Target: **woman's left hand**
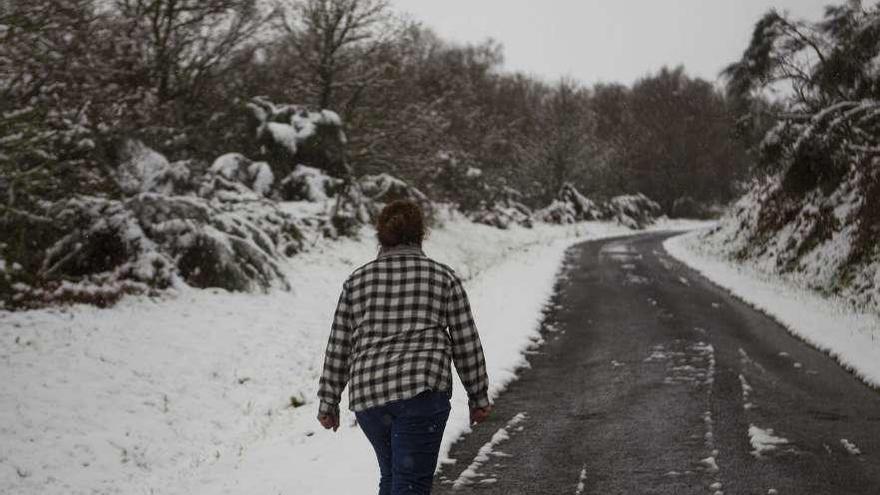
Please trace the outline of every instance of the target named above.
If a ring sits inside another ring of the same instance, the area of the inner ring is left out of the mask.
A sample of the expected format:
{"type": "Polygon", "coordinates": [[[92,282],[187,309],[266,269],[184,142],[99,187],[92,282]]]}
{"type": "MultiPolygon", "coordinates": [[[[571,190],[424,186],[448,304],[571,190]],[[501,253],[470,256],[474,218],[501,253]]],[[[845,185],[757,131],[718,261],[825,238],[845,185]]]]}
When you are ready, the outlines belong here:
{"type": "Polygon", "coordinates": [[[339,417],[337,416],[325,414],[326,415],[319,415],[318,419],[322,426],[326,429],[332,429],[335,433],[339,426],[339,417]]]}
{"type": "Polygon", "coordinates": [[[470,417],[471,425],[478,424],[484,422],[488,418],[490,414],[492,409],[491,405],[481,408],[475,408],[470,410],[470,417]]]}

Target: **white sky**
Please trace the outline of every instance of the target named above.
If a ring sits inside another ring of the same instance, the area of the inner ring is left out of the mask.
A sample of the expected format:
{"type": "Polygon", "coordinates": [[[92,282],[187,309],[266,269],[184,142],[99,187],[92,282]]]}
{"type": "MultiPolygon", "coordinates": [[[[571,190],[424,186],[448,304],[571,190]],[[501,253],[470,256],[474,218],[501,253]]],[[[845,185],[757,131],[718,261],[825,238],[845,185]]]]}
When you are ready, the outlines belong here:
{"type": "Polygon", "coordinates": [[[755,22],[771,7],[791,13],[794,17],[819,20],[826,4],[839,4],[844,0],[392,0],[398,10],[409,13],[447,39],[465,42],[478,42],[490,37],[503,43],[506,69],[526,72],[550,80],[563,76],[571,76],[585,83],[618,81],[627,84],[666,65],[672,67],[683,64],[690,75],[714,81],[723,67],[739,58],[749,41],[755,22]]]}

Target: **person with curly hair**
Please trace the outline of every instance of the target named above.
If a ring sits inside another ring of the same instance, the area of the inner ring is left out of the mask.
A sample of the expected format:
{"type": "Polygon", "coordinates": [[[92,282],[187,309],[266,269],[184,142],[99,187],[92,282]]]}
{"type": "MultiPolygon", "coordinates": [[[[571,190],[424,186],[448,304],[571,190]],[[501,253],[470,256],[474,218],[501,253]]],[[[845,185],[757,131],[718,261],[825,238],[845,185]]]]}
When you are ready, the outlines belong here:
{"type": "Polygon", "coordinates": [[[320,400],[318,418],[324,428],[336,430],[339,425],[339,404],[343,388],[349,387],[349,409],[354,411],[358,424],[375,450],[380,470],[379,495],[430,494],[441,441],[450,410],[452,387],[452,362],[468,394],[471,424],[480,423],[488,417],[491,407],[488,396],[488,379],[482,347],[465,289],[453,269],[426,256],[422,248],[426,230],[424,214],[417,203],[405,199],[389,203],[379,214],[376,225],[380,248],[377,258],[354,270],[344,283],[332,323],[318,394],[320,400]]]}

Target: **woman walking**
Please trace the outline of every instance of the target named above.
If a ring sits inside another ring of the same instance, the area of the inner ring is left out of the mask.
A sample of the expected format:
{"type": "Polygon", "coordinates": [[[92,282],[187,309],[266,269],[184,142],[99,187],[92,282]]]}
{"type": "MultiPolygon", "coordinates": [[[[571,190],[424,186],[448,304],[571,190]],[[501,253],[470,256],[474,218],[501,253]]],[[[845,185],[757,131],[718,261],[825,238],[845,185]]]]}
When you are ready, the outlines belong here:
{"type": "Polygon", "coordinates": [[[443,432],[449,415],[452,386],[451,360],[468,393],[471,423],[480,423],[487,417],[491,408],[487,395],[488,381],[481,344],[463,285],[452,269],[427,257],[421,247],[426,231],[423,214],[419,206],[412,201],[395,201],[386,206],[379,215],[376,226],[380,249],[377,258],[355,270],[344,283],[333,321],[318,392],[320,402],[318,419],[324,428],[336,430],[339,425],[339,403],[343,389],[349,384],[349,409],[355,412],[358,423],[375,450],[380,470],[379,495],[429,494],[443,432]]]}

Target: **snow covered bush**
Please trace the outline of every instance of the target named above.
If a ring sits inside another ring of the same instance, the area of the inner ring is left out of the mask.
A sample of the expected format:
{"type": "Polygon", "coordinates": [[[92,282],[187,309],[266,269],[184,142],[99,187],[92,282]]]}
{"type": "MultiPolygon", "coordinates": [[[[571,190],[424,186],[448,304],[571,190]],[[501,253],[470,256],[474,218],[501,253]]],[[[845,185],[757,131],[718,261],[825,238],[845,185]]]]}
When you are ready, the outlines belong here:
{"type": "Polygon", "coordinates": [[[496,227],[502,229],[506,229],[513,225],[517,225],[528,228],[533,228],[533,211],[521,201],[523,196],[521,192],[511,187],[504,187],[495,200],[481,201],[478,206],[467,214],[468,218],[472,221],[496,227]]]}
{"type": "Polygon", "coordinates": [[[288,201],[308,201],[317,202],[324,201],[336,195],[344,183],[342,179],[331,177],[319,169],[299,164],[290,174],[281,181],[278,187],[278,194],[281,199],[288,201]]]}
{"type": "Polygon", "coordinates": [[[437,165],[429,170],[427,180],[425,184],[426,190],[434,199],[455,204],[463,212],[473,212],[483,207],[488,199],[495,196],[488,183],[486,175],[481,169],[473,165],[473,159],[468,154],[460,152],[440,151],[436,157],[437,165]]]}
{"type": "Polygon", "coordinates": [[[425,214],[429,218],[433,216],[433,204],[423,192],[404,181],[387,173],[363,176],[359,180],[359,185],[365,196],[372,205],[373,209],[376,214],[387,204],[395,200],[406,199],[414,201],[421,206],[425,214]]]}
{"type": "MultiPolygon", "coordinates": [[[[355,234],[381,204],[398,195],[415,198],[429,207],[430,203],[421,192],[387,175],[368,179],[369,195],[365,194],[359,182],[355,180],[344,152],[345,138],[339,117],[329,110],[313,111],[294,105],[279,105],[257,98],[248,105],[255,122],[253,143],[264,161],[253,160],[240,153],[225,153],[209,163],[193,159],[173,162],[139,140],[108,132],[107,139],[98,144],[109,163],[104,167],[81,161],[75,153],[67,155],[84,169],[100,171],[86,181],[73,180],[75,187],[40,201],[36,195],[27,210],[7,209],[0,219],[0,232],[10,239],[28,239],[2,249],[3,258],[26,262],[26,268],[13,273],[6,269],[0,288],[0,298],[11,306],[24,307],[67,301],[110,305],[123,294],[152,292],[183,283],[197,287],[217,287],[239,291],[265,290],[274,287],[286,288],[288,283],[279,269],[278,261],[303,249],[303,228],[332,237],[355,234]],[[278,206],[277,199],[327,202],[325,210],[299,209],[310,218],[296,218],[278,206]]],[[[97,146],[87,131],[65,134],[69,149],[91,151],[97,146]]],[[[22,197],[15,174],[10,182],[0,178],[0,194],[22,197]]],[[[48,153],[40,154],[47,167],[61,158],[48,153]]],[[[14,157],[0,154],[0,162],[14,157]]],[[[73,130],[85,128],[73,121],[73,130]]],[[[16,118],[32,118],[20,112],[16,118]]],[[[11,137],[2,144],[14,144],[11,137]]]]}
{"type": "Polygon", "coordinates": [[[367,197],[354,177],[353,170],[348,161],[346,146],[347,140],[340,117],[335,112],[325,109],[315,110],[302,105],[276,104],[265,98],[256,97],[247,105],[252,118],[259,157],[265,160],[273,177],[282,177],[281,181],[274,181],[265,194],[285,200],[322,202],[332,198],[335,202],[327,220],[322,222],[324,235],[331,237],[354,234],[360,226],[369,221],[371,214],[370,203],[377,199],[367,197]]]}
{"type": "Polygon", "coordinates": [[[580,193],[572,183],[565,183],[560,189],[553,201],[546,207],[536,212],[536,216],[541,220],[548,223],[559,224],[565,224],[598,219],[602,216],[602,211],[595,202],[587,198],[580,193]]]}
{"type": "Polygon", "coordinates": [[[601,215],[601,211],[596,203],[582,195],[575,187],[572,183],[565,183],[562,187],[557,195],[557,199],[563,202],[570,204],[574,210],[576,217],[580,220],[594,220],[599,219],[601,215]]]}
{"type": "Polygon", "coordinates": [[[298,253],[303,248],[303,235],[299,220],[279,208],[277,203],[265,198],[274,180],[267,163],[251,161],[239,154],[226,154],[217,159],[202,179],[196,192],[185,193],[191,184],[186,163],[169,163],[165,157],[137,141],[123,143],[121,155],[125,161],[113,171],[123,196],[117,198],[79,195],[48,204],[44,216],[61,234],[44,238],[46,251],[31,283],[13,283],[7,292],[11,305],[26,307],[62,302],[86,302],[107,306],[126,293],[148,293],[183,283],[197,287],[217,287],[235,291],[251,291],[290,287],[278,264],[280,258],[298,253]]]}
{"type": "Polygon", "coordinates": [[[153,192],[163,194],[172,194],[187,188],[190,178],[190,170],[187,162],[178,162],[170,163],[163,155],[148,147],[141,141],[134,139],[125,139],[117,148],[117,157],[120,163],[114,172],[114,178],[124,194],[131,195],[143,192],[153,192]]]}
{"type": "Polygon", "coordinates": [[[475,222],[496,227],[502,229],[507,229],[513,225],[517,225],[530,228],[534,225],[531,216],[531,212],[525,205],[519,204],[508,204],[497,202],[490,205],[484,205],[468,215],[468,218],[475,222]]]}
{"type": "Polygon", "coordinates": [[[333,238],[340,236],[353,236],[359,231],[360,227],[368,223],[377,211],[375,206],[371,207],[371,203],[362,190],[359,183],[354,181],[348,181],[343,184],[337,195],[329,216],[329,223],[325,225],[324,232],[325,236],[333,238]]]}
{"type": "Polygon", "coordinates": [[[276,177],[287,177],[298,165],[303,164],[320,170],[333,177],[342,178],[352,175],[352,170],[347,160],[345,145],[347,141],[340,117],[334,112],[325,109],[313,110],[301,105],[283,104],[276,104],[264,98],[256,97],[247,105],[254,122],[256,142],[260,151],[260,157],[269,163],[276,177]]]}
{"type": "Polygon", "coordinates": [[[600,204],[582,195],[573,184],[566,183],[561,189],[551,204],[535,213],[536,217],[542,221],[555,224],[564,224],[594,220],[609,220],[614,221],[633,229],[642,229],[654,222],[663,213],[660,205],[643,194],[623,195],[614,197],[604,203],[600,204]]]}
{"type": "Polygon", "coordinates": [[[208,190],[203,188],[203,192],[216,189],[216,181],[210,181],[215,177],[219,177],[223,179],[244,185],[259,196],[264,197],[269,195],[275,181],[273,172],[266,162],[253,162],[243,155],[236,153],[228,153],[217,158],[208,170],[214,177],[209,177],[208,181],[211,185],[208,190]]]}
{"type": "Polygon", "coordinates": [[[546,223],[555,224],[570,224],[578,222],[577,214],[572,204],[562,201],[558,199],[554,199],[551,204],[535,213],[536,218],[546,223]]]}
{"type": "Polygon", "coordinates": [[[57,203],[51,212],[52,217],[69,226],[69,233],[48,248],[38,275],[41,282],[37,288],[19,287],[14,302],[24,306],[61,302],[91,302],[102,306],[110,304],[127,292],[146,292],[151,288],[166,288],[171,285],[174,272],[172,259],[160,251],[157,246],[146,234],[135,213],[122,202],[97,197],[81,196],[57,203]]]}
{"type": "Polygon", "coordinates": [[[269,201],[247,201],[234,206],[193,196],[171,196],[154,193],[142,193],[123,200],[112,200],[94,197],[75,197],[56,205],[55,217],[69,225],[71,231],[48,249],[40,274],[47,288],[36,291],[27,291],[21,296],[42,303],[62,301],[82,301],[109,304],[121,294],[168,288],[180,280],[194,287],[217,287],[235,291],[254,291],[277,287],[287,289],[289,284],[276,263],[281,255],[292,255],[301,248],[302,237],[294,219],[279,210],[269,201]]]}
{"type": "Polygon", "coordinates": [[[650,199],[642,193],[631,195],[623,195],[614,197],[602,205],[602,211],[601,218],[605,220],[612,220],[633,229],[641,229],[655,222],[658,217],[662,214],[662,207],[656,202],[650,199]]]}

